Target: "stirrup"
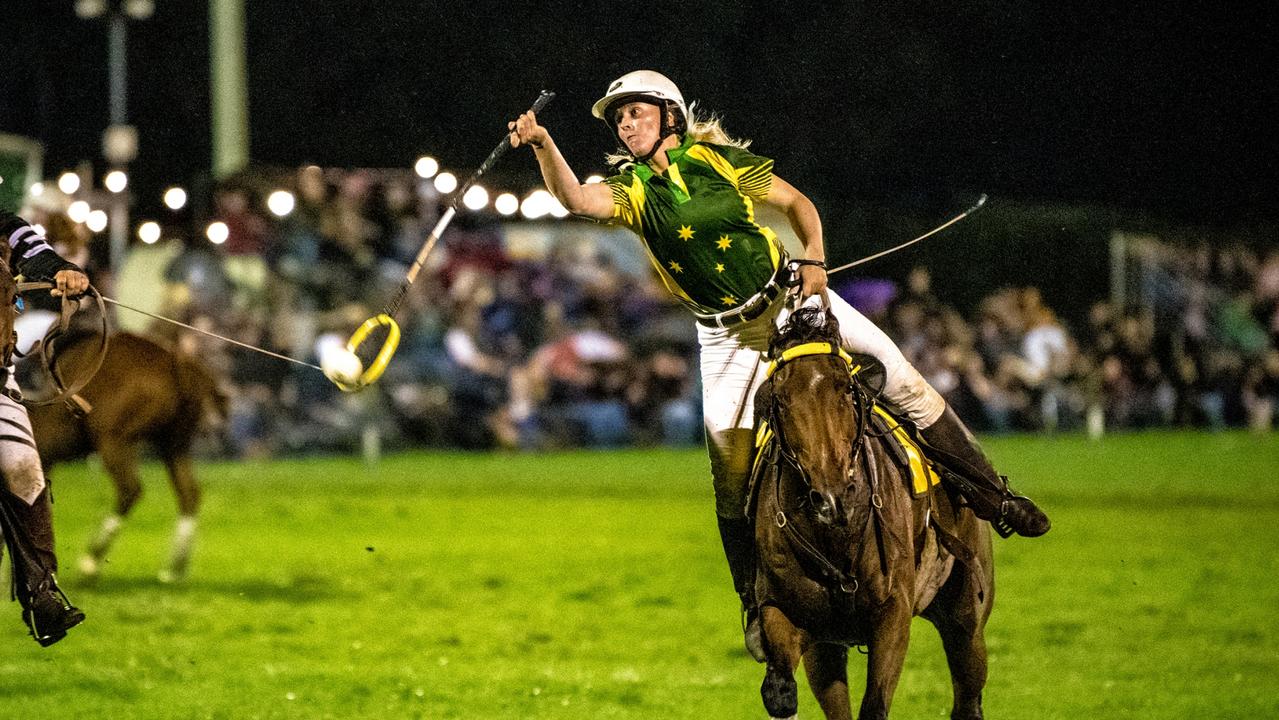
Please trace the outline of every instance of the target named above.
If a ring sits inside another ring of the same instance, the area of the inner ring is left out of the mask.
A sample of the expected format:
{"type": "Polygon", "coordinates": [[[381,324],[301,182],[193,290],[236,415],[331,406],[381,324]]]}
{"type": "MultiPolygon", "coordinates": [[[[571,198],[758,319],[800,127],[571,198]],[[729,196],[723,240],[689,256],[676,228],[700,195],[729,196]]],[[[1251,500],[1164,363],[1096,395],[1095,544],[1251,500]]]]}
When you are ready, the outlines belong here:
{"type": "Polygon", "coordinates": [[[68,631],[85,621],[85,613],[74,606],[51,574],[47,579],[40,582],[35,589],[24,593],[22,617],[32,636],[42,647],[47,647],[66,637],[68,631]],[[36,608],[38,598],[47,593],[57,603],[60,611],[59,622],[55,628],[37,627],[36,608]]]}
{"type": "Polygon", "coordinates": [[[1006,518],[1009,503],[1013,496],[1005,476],[999,476],[1000,488],[983,488],[963,474],[950,470],[943,475],[959,492],[961,506],[969,508],[979,519],[987,521],[1001,538],[1005,539],[1015,534],[1015,530],[1008,522],[1006,518]],[[993,492],[1002,495],[997,502],[990,500],[988,495],[993,492]]]}
{"type": "Polygon", "coordinates": [[[1009,524],[1006,518],[1009,499],[1004,499],[1000,504],[998,514],[995,518],[989,521],[990,525],[1001,538],[1006,539],[1012,536],[1015,532],[1014,528],[1009,524]]]}

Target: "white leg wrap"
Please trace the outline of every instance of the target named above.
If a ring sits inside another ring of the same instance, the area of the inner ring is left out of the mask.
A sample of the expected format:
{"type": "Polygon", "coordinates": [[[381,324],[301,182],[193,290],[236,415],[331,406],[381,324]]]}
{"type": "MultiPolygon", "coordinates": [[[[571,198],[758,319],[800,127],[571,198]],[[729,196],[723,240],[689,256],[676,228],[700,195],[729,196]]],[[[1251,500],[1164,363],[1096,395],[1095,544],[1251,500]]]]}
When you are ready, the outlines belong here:
{"type": "Polygon", "coordinates": [[[185,577],[189,563],[194,538],[197,527],[197,520],[195,516],[187,515],[181,515],[176,523],[171,556],[168,568],[161,571],[159,576],[162,582],[173,582],[185,577]]]}
{"type": "Polygon", "coordinates": [[[124,523],[124,519],[115,513],[104,518],[97,533],[90,542],[89,552],[94,558],[101,560],[109,550],[124,523]]]}

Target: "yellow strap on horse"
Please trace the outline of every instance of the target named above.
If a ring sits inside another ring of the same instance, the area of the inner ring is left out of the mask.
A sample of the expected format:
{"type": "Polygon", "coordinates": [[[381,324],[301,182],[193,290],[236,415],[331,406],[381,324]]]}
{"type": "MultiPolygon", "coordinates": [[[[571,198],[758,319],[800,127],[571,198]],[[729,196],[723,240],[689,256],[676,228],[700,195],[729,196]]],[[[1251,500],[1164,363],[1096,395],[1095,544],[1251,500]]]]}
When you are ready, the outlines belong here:
{"type": "MultiPolygon", "coordinates": [[[[781,356],[769,365],[766,375],[770,377],[781,365],[800,357],[815,355],[836,355],[843,360],[852,368],[853,362],[851,355],[842,349],[827,342],[815,342],[796,345],[782,352],[781,356]]],[[[861,368],[859,367],[851,371],[854,373],[861,368]]]]}
{"type": "Polygon", "coordinates": [[[333,381],[343,392],[355,392],[379,379],[386,369],[400,342],[401,334],[399,326],[389,314],[382,313],[367,320],[355,331],[347,342],[346,347],[349,352],[355,353],[369,337],[373,331],[380,327],[388,327],[388,336],[374,359],[362,373],[356,383],[350,384],[333,381]]]}
{"type": "Polygon", "coordinates": [[[756,433],[755,442],[755,450],[751,473],[753,478],[765,454],[762,450],[772,438],[774,434],[767,420],[762,420],[756,433]]]}

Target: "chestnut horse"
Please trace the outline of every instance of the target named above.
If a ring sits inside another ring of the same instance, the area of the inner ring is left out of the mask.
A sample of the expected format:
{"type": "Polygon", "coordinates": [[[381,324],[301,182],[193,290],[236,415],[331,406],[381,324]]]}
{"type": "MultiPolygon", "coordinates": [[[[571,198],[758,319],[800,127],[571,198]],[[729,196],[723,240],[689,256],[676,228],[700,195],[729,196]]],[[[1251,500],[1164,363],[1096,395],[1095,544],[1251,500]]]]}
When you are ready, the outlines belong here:
{"type": "Polygon", "coordinates": [[[823,308],[802,308],[772,338],[770,376],[756,396],[756,416],[774,434],[761,450],[755,482],[758,492],[753,511],[759,557],[756,598],[761,608],[767,670],[760,694],[772,718],[792,718],[798,709],[795,670],[802,658],[810,685],[827,718],[852,718],[847,675],[848,646],[867,646],[868,669],[859,718],[886,718],[906,655],[912,616],[920,615],[934,623],[942,638],[953,686],[952,719],[976,720],[982,717],[982,696],[987,670],[984,630],[995,596],[990,528],[946,492],[933,487],[916,496],[885,424],[873,420],[874,393],[851,370],[853,359],[840,349],[837,319],[823,308]]]}
{"type": "MultiPolygon", "coordinates": [[[[28,407],[42,462],[47,473],[59,462],[83,458],[96,451],[116,490],[115,512],[105,518],[78,565],[86,579],[95,579],[114,538],[142,493],[138,465],[139,447],[148,445],[165,465],[177,498],[178,516],[169,564],[159,573],[162,582],[181,580],[187,572],[201,494],[194,472],[191,450],[194,440],[201,429],[226,418],[227,402],[211,372],[197,359],[177,353],[141,336],[121,332],[111,335],[101,366],[78,394],[92,407],[87,414],[76,412],[63,403],[28,407]]],[[[61,378],[78,378],[82,368],[92,368],[92,355],[99,350],[99,339],[90,334],[78,334],[59,341],[55,362],[61,378]]]]}

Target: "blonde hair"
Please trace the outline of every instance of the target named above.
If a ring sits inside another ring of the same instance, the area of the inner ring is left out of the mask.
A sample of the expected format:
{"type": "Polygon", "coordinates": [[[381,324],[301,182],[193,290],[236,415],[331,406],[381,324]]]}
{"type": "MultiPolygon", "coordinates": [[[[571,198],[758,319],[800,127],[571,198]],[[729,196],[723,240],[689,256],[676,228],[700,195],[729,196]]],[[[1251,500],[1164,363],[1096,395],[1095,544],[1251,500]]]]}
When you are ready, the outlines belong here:
{"type": "MultiPolygon", "coordinates": [[[[689,105],[686,135],[691,137],[696,141],[719,145],[723,145],[746,149],[750,146],[752,140],[732,137],[723,129],[721,117],[713,113],[700,114],[696,101],[689,105]]],[[[634,161],[634,157],[623,148],[618,149],[606,155],[606,162],[611,166],[617,166],[621,163],[634,161]]]]}

